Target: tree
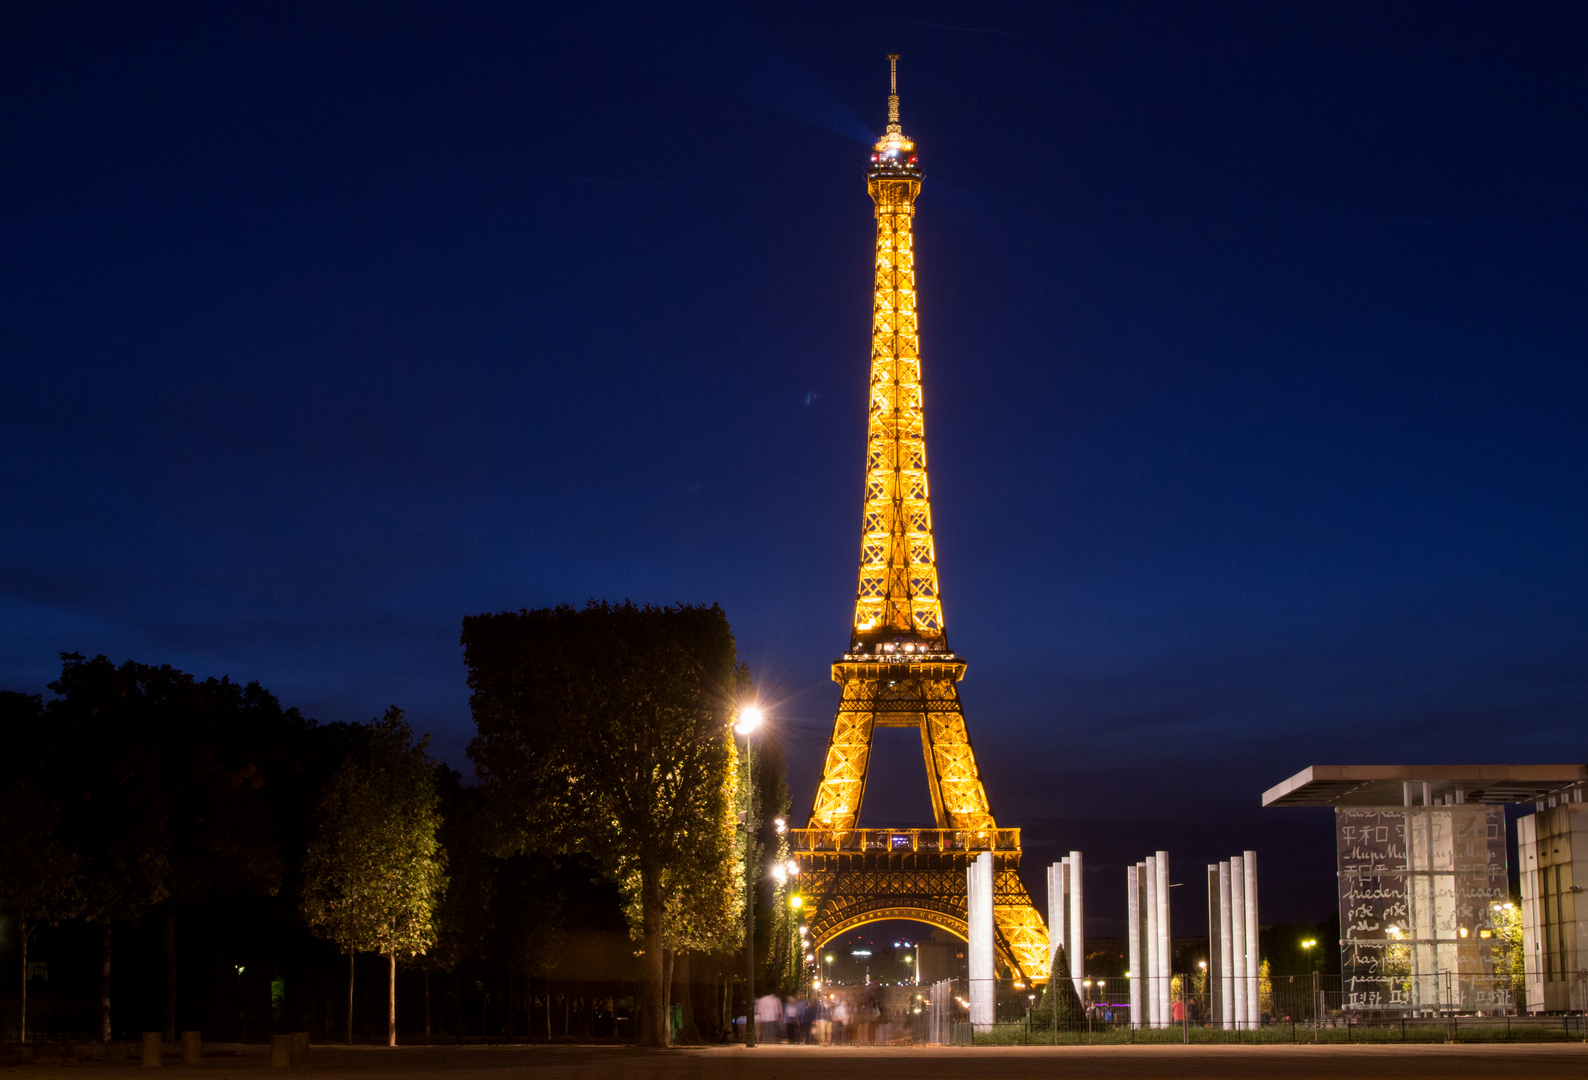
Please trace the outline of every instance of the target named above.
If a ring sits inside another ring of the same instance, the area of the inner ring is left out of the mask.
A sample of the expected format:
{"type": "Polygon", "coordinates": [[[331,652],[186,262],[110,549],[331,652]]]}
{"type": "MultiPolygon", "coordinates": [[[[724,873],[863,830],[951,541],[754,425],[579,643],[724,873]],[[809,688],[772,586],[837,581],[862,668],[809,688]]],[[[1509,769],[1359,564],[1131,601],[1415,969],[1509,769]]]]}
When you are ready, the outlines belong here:
{"type": "Polygon", "coordinates": [[[787,828],[792,801],[786,780],[787,771],[782,743],[774,730],[759,740],[754,757],[754,809],[748,818],[758,824],[752,864],[759,876],[752,893],[756,900],[757,988],[780,996],[799,993],[802,970],[802,950],[798,930],[804,913],[790,904],[794,897],[800,896],[800,881],[785,872],[791,853],[787,828]]]}
{"type": "MultiPolygon", "coordinates": [[[[440,795],[442,823],[438,835],[445,854],[449,883],[435,913],[436,941],[425,955],[421,965],[425,975],[425,1035],[431,1035],[430,978],[431,972],[458,972],[460,964],[482,958],[488,953],[492,914],[496,899],[498,867],[485,850],[483,840],[490,827],[477,789],[462,787],[460,774],[440,764],[436,768],[436,783],[440,795]]],[[[462,1034],[461,974],[454,983],[456,1034],[462,1034]]]]}
{"type": "Polygon", "coordinates": [[[244,686],[227,679],[210,678],[201,683],[169,668],[165,679],[145,678],[152,731],[156,732],[161,762],[161,801],[166,809],[167,895],[164,906],[165,982],[164,1023],[166,1040],[175,1040],[177,1027],[176,906],[200,904],[214,895],[275,895],[281,884],[282,862],[272,831],[269,810],[262,793],[268,775],[262,765],[262,745],[284,714],[275,698],[254,682],[244,686]]]}
{"type": "MultiPolygon", "coordinates": [[[[744,844],[736,810],[743,802],[742,766],[730,731],[721,733],[727,748],[727,766],[721,778],[723,794],[718,815],[687,823],[684,827],[701,833],[682,847],[695,858],[662,871],[664,904],[661,935],[665,959],[662,1000],[664,1018],[670,1010],[674,967],[680,955],[692,952],[731,952],[743,943],[745,887],[744,844]]],[[[643,927],[642,884],[637,867],[620,884],[632,937],[639,938],[643,927]]]]}
{"type": "MultiPolygon", "coordinates": [[[[1075,988],[1074,980],[1061,974],[1054,974],[1049,980],[1046,993],[1053,996],[1045,1004],[1060,1026],[1077,1024],[1084,1021],[1085,1015],[1083,1005],[1075,988]]],[[[1058,973],[1070,971],[1070,966],[1065,947],[1061,945],[1057,949],[1051,971],[1058,973]]],[[[1138,1019],[1133,1017],[1133,1023],[1138,1019]]]]}
{"type": "Polygon", "coordinates": [[[619,883],[635,878],[645,975],[640,1004],[642,1044],[665,1045],[667,1038],[663,1012],[664,936],[668,883],[721,857],[720,830],[699,825],[722,819],[732,790],[725,784],[733,754],[725,735],[735,713],[740,674],[727,618],[717,605],[656,608],[591,602],[582,611],[569,607],[479,615],[464,620],[462,636],[477,734],[468,751],[500,827],[500,844],[509,851],[581,851],[589,854],[619,883]]]}
{"type": "MultiPolygon", "coordinates": [[[[49,713],[48,776],[73,810],[62,824],[84,856],[86,915],[103,926],[102,979],[108,980],[110,925],[136,921],[149,906],[163,903],[165,919],[165,1035],[174,1040],[177,1021],[176,906],[240,892],[270,895],[279,887],[282,867],[262,789],[265,782],[261,750],[285,715],[276,699],[256,685],[211,678],[201,683],[175,668],[66,654],[49,713]]],[[[102,1036],[108,1037],[108,1003],[102,1003],[102,1036]]]]}
{"type": "Polygon", "coordinates": [[[44,744],[39,751],[41,784],[59,800],[59,836],[79,860],[84,919],[101,927],[99,1024],[101,1040],[108,1042],[112,1035],[110,988],[112,929],[115,924],[132,922],[169,896],[168,810],[162,795],[163,764],[156,725],[151,721],[150,701],[184,676],[168,667],[151,668],[128,661],[118,668],[101,654],[90,661],[78,653],[62,654],[62,676],[48,686],[58,697],[45,705],[44,744]]]}
{"type": "Polygon", "coordinates": [[[1508,1000],[1526,1002],[1525,967],[1526,954],[1523,942],[1522,911],[1519,890],[1504,902],[1491,904],[1491,911],[1494,985],[1496,989],[1509,995],[1508,1000]]]}
{"type": "Polygon", "coordinates": [[[16,913],[20,948],[21,988],[19,1015],[20,1042],[29,1042],[27,1013],[28,949],[31,936],[40,925],[54,926],[79,915],[83,901],[78,876],[80,860],[57,839],[59,813],[57,805],[44,799],[33,781],[20,777],[10,777],[0,787],[0,909],[9,909],[16,913]]]}
{"type": "Polygon", "coordinates": [[[364,743],[337,770],[317,809],[315,834],[305,858],[302,912],[313,929],[338,943],[349,955],[348,1042],[352,1041],[353,963],[357,951],[377,951],[389,958],[388,1045],[396,1046],[396,964],[398,955],[422,955],[435,941],[435,911],[446,889],[445,857],[437,838],[440,821],[432,764],[426,751],[428,738],[416,742],[402,710],[394,706],[369,727],[364,743]]]}

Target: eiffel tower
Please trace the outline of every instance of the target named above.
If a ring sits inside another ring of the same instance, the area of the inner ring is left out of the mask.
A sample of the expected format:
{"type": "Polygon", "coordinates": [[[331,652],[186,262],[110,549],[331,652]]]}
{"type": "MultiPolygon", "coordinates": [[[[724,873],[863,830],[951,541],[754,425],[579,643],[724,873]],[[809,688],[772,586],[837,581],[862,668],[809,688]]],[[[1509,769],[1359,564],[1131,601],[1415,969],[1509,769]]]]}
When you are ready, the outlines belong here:
{"type": "Polygon", "coordinates": [[[967,665],[948,647],[939,592],[928,495],[911,225],[921,181],[916,145],[901,132],[897,87],[897,55],[893,55],[887,131],[874,148],[867,182],[877,220],[869,418],[859,586],[850,646],[832,665],[832,677],[843,689],[808,827],[792,831],[791,846],[799,864],[809,930],[818,947],[855,926],[888,918],[917,920],[967,937],[967,867],[983,851],[993,852],[995,940],[1001,964],[1018,981],[1037,983],[1048,979],[1048,931],[1019,878],[1020,830],[998,828],[972,750],[957,689],[967,665]],[[857,825],[877,727],[915,728],[920,732],[936,828],[859,829],[857,825]]]}

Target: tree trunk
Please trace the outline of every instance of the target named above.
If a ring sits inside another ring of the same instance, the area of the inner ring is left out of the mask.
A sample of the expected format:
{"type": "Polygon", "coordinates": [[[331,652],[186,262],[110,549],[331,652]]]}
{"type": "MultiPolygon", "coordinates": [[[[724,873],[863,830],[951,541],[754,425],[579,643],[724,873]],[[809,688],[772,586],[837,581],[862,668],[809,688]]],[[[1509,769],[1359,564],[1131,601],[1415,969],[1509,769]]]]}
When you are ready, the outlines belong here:
{"type": "Polygon", "coordinates": [[[389,988],[388,1011],[388,1046],[393,1047],[397,1046],[396,1018],[396,976],[397,972],[395,952],[395,946],[389,956],[389,988]]]}
{"type": "Polygon", "coordinates": [[[673,981],[676,968],[677,950],[664,950],[663,1002],[663,1017],[666,1031],[671,1035],[671,1008],[673,997],[673,981]]]}
{"type": "Polygon", "coordinates": [[[102,926],[101,945],[100,1000],[99,1005],[100,1034],[101,1042],[107,1044],[111,1041],[111,1016],[110,1012],[111,1000],[111,968],[112,928],[108,922],[102,926]]]}
{"type": "MultiPolygon", "coordinates": [[[[514,1027],[514,977],[512,961],[509,959],[507,970],[507,1011],[505,1029],[505,1034],[508,1039],[512,1038],[514,1027]]],[[[526,1037],[528,1036],[529,1012],[530,1002],[526,1001],[525,1005],[526,1019],[526,1037]]],[[[528,992],[528,980],[526,980],[526,996],[528,992]]]]}
{"type": "Polygon", "coordinates": [[[681,1042],[696,1043],[702,1042],[695,1015],[694,985],[692,979],[690,953],[686,951],[679,956],[678,981],[679,985],[678,996],[682,1009],[680,1036],[681,1042]]]}
{"type": "Polygon", "coordinates": [[[464,1034],[464,1019],[462,1011],[461,982],[461,960],[455,965],[455,1000],[456,1036],[461,1040],[464,1034]]]}
{"type": "Polygon", "coordinates": [[[547,1030],[547,1037],[549,1043],[552,1039],[551,1010],[552,985],[548,977],[546,984],[546,990],[545,1011],[547,1030]]]}
{"type": "Polygon", "coordinates": [[[22,981],[21,983],[19,1041],[23,1044],[29,1043],[27,1024],[28,944],[31,930],[25,919],[19,921],[22,981]]]}
{"type": "Polygon", "coordinates": [[[658,868],[641,866],[642,929],[644,974],[639,997],[639,1042],[642,1046],[665,1047],[667,1042],[663,1011],[663,958],[662,935],[663,904],[658,868]]]}
{"type": "Polygon", "coordinates": [[[353,1040],[354,988],[355,964],[356,953],[350,947],[349,954],[348,999],[346,1037],[347,1044],[351,1045],[353,1040]]]}
{"type": "Polygon", "coordinates": [[[166,1042],[176,1042],[176,1032],[177,969],[174,921],[174,900],[168,899],[165,904],[164,925],[165,992],[164,1009],[164,1038],[166,1042]]]}
{"type": "Polygon", "coordinates": [[[424,1025],[424,1035],[427,1040],[431,1037],[431,1006],[430,983],[430,972],[427,967],[424,972],[424,1008],[425,1012],[424,1025]]]}

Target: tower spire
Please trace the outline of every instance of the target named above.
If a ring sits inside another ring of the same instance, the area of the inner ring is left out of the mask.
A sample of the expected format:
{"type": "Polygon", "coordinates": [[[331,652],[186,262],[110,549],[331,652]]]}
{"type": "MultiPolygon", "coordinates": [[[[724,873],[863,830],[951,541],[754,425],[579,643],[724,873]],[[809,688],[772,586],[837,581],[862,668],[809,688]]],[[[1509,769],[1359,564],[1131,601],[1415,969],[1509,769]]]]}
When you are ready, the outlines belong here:
{"type": "Polygon", "coordinates": [[[888,106],[889,112],[889,121],[886,131],[896,134],[901,133],[898,92],[897,85],[897,64],[900,54],[889,54],[890,66],[890,94],[888,106]]]}

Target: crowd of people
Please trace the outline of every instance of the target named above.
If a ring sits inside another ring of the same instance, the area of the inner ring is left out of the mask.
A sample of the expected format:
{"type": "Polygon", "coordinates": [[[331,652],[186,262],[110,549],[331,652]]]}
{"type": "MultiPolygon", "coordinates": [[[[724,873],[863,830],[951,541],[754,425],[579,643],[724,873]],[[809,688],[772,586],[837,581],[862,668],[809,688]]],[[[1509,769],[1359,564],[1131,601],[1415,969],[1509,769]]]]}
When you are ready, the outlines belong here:
{"type": "Polygon", "coordinates": [[[873,986],[831,987],[821,992],[813,991],[807,996],[781,999],[773,993],[758,998],[755,1007],[757,1042],[832,1045],[884,1045],[909,1038],[911,1031],[907,1009],[889,1006],[873,986]]]}

